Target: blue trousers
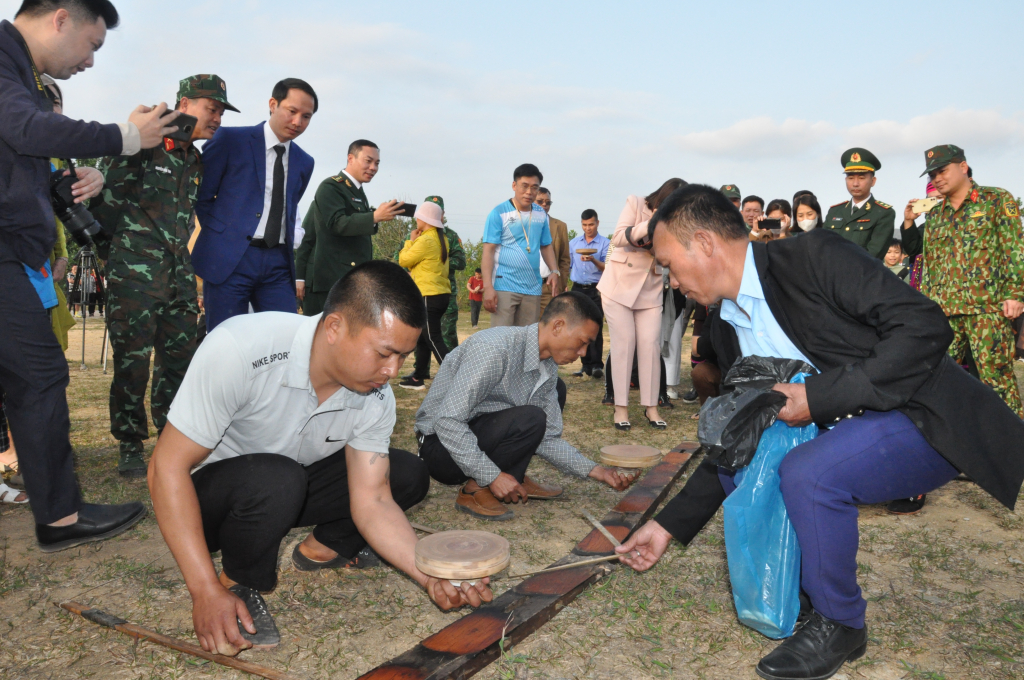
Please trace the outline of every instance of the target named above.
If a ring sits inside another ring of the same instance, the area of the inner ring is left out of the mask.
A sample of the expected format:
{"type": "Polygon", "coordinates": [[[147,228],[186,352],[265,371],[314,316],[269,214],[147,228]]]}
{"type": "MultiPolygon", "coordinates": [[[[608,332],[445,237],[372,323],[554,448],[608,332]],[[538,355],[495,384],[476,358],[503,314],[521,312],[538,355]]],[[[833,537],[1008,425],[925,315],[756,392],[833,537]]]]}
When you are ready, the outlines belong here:
{"type": "MultiPolygon", "coordinates": [[[[940,487],[958,475],[958,470],[930,446],[908,417],[898,411],[882,412],[866,411],[863,416],[844,420],[813,440],[795,448],[786,456],[779,470],[784,501],[801,547],[801,587],[809,597],[815,610],[827,618],[854,628],[864,628],[866,605],[856,578],[859,538],[857,506],[887,502],[895,499],[915,497],[940,487]]],[[[731,474],[721,469],[719,476],[727,495],[736,489],[731,474]]]]}
{"type": "Polygon", "coordinates": [[[256,312],[273,311],[297,313],[296,291],[288,258],[293,257],[285,245],[269,249],[248,247],[232,274],[222,283],[216,284],[206,281],[203,286],[207,331],[212,331],[218,324],[231,317],[247,313],[250,302],[256,312]]]}

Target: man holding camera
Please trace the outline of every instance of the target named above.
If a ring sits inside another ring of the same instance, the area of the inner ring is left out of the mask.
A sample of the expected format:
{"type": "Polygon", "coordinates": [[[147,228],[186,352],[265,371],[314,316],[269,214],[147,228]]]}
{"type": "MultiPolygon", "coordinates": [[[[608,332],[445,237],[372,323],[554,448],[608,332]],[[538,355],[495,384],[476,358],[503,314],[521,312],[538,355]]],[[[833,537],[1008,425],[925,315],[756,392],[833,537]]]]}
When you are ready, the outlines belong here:
{"type": "MultiPolygon", "coordinates": [[[[42,82],[42,74],[64,80],[92,66],[94,53],[104,42],[107,28],[118,25],[118,12],[108,0],[25,0],[12,22],[0,22],[0,128],[0,276],[0,315],[6,327],[0,338],[0,382],[6,395],[5,409],[18,446],[20,467],[32,504],[40,549],[49,552],[117,535],[138,522],[146,512],[141,503],[110,506],[83,504],[74,474],[66,389],[69,379],[67,362],[52,330],[50,319],[29,279],[28,271],[43,272],[57,237],[50,192],[50,158],[85,158],[134,153],[158,145],[164,136],[176,130],[165,103],[153,108],[139,106],[124,124],[84,123],[56,114],[42,82]]],[[[88,235],[72,232],[75,237],[88,243],[88,235]]],[[[84,197],[81,186],[76,190],[79,203],[84,197]]]]}
{"type": "Polygon", "coordinates": [[[163,145],[133,155],[108,158],[102,165],[107,187],[90,207],[111,238],[107,260],[107,321],[113,353],[114,374],[110,395],[111,432],[119,442],[118,473],[125,478],[146,476],[142,442],[150,436],[145,408],[145,393],[150,374],[150,355],[155,350],[151,405],[152,419],[158,433],[164,428],[168,409],[191,361],[197,342],[199,308],[195,275],[188,248],[194,206],[202,176],[202,159],[194,141],[211,138],[220,126],[224,110],[238,111],[227,101],[225,82],[216,75],[202,74],[180,80],[175,109],[197,119],[191,132],[164,139],[163,145]]]}
{"type": "Polygon", "coordinates": [[[393,199],[374,209],[369,205],[364,186],[373,180],[380,167],[380,152],[377,144],[365,139],[359,139],[351,143],[348,149],[347,165],[338,175],[327,178],[321,182],[308,212],[311,217],[301,244],[295,254],[295,269],[298,277],[305,275],[312,261],[312,280],[296,280],[296,293],[303,301],[303,313],[307,316],[314,316],[321,313],[328,293],[333,285],[355,267],[373,258],[372,236],[377,233],[379,223],[393,219],[402,213],[403,202],[393,199]]]}

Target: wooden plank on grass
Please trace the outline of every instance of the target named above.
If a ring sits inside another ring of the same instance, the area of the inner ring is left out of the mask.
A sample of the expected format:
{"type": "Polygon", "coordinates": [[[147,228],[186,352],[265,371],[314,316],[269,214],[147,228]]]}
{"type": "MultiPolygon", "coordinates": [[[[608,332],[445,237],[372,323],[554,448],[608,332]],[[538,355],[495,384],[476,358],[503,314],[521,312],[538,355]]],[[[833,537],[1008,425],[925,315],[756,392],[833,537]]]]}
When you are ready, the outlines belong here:
{"type": "MultiPolygon", "coordinates": [[[[509,644],[518,644],[548,621],[590,585],[607,573],[608,565],[594,564],[529,577],[489,603],[480,607],[396,657],[361,676],[359,680],[439,680],[450,678],[460,680],[472,676],[496,659],[500,653],[499,642],[504,634],[509,644]]],[[[696,443],[685,441],[665,456],[661,463],[649,470],[601,521],[617,539],[622,541],[652,515],[668,494],[673,483],[681,476],[698,447],[696,443]]],[[[550,566],[556,566],[579,560],[581,556],[608,554],[614,551],[611,542],[594,528],[570,554],[550,566]]]]}

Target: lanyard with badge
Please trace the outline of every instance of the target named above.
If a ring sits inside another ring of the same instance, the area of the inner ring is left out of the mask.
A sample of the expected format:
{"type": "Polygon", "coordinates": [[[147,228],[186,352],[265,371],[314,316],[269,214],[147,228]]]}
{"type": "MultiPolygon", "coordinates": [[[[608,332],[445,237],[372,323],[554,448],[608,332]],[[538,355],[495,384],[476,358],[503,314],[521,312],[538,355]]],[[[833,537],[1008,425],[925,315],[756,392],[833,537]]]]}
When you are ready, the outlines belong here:
{"type": "Polygon", "coordinates": [[[518,220],[523,230],[524,238],[527,245],[527,252],[530,253],[532,252],[529,238],[528,231],[532,226],[532,220],[533,210],[531,205],[529,222],[524,225],[523,221],[521,217],[521,212],[515,204],[513,199],[510,199],[510,203],[515,211],[518,220]]]}
{"type": "Polygon", "coordinates": [[[44,86],[36,66],[30,50],[20,32],[15,27],[13,36],[23,49],[28,59],[38,91],[52,104],[53,100],[48,91],[44,86]]]}

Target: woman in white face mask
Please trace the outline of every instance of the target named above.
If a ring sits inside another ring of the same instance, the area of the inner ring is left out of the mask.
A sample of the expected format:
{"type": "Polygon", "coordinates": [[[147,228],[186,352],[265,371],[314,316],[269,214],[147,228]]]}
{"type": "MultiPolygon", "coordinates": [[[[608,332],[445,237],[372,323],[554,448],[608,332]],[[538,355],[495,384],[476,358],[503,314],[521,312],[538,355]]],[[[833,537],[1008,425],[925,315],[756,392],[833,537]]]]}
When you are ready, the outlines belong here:
{"type": "Polygon", "coordinates": [[[813,194],[804,194],[798,196],[794,202],[795,224],[791,227],[790,232],[793,235],[811,230],[821,226],[822,222],[822,212],[819,204],[816,198],[813,194]]]}

